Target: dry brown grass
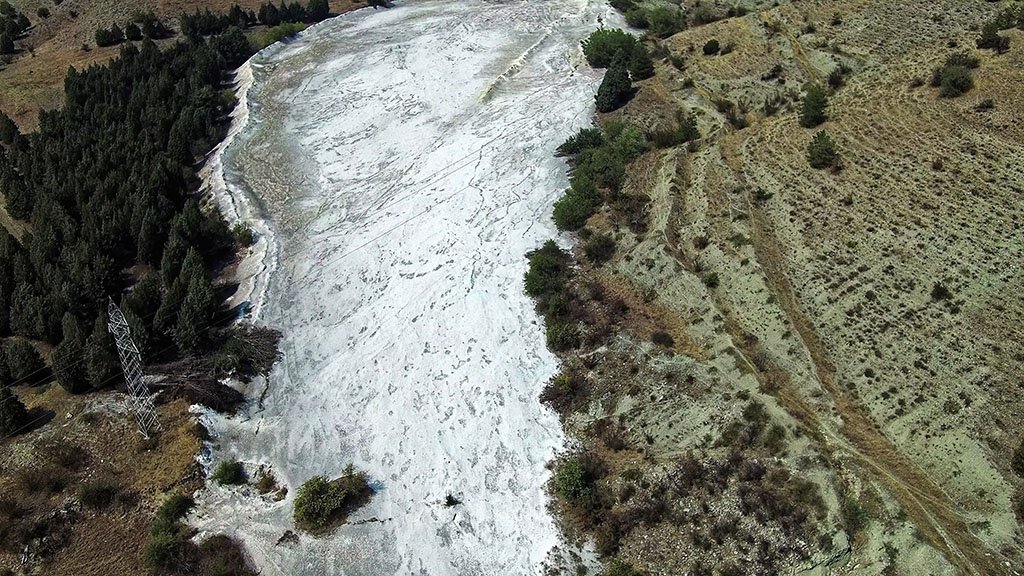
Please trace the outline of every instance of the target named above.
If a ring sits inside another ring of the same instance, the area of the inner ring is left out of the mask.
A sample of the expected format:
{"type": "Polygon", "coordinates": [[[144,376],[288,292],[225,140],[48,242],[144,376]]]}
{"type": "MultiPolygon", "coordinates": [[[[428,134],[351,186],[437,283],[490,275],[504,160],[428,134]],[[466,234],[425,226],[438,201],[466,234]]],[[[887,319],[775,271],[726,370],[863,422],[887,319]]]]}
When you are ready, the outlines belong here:
{"type": "MultiPolygon", "coordinates": [[[[51,533],[62,535],[48,551],[33,547],[30,562],[48,574],[146,574],[141,555],[154,510],[165,495],[173,491],[192,492],[203,483],[194,460],[200,446],[194,417],[188,413],[188,406],[179,401],[161,407],[160,416],[165,430],[151,441],[144,440],[135,429],[134,422],[111,393],[70,396],[54,383],[44,391],[22,390],[21,395],[29,407],[54,412],[53,420],[29,433],[0,441],[0,490],[29,508],[29,518],[49,518],[57,510],[67,510],[56,517],[68,518],[63,524],[51,520],[51,533]],[[63,480],[52,493],[29,493],[17,483],[20,471],[40,470],[43,460],[53,462],[48,469],[63,480]],[[110,505],[91,507],[80,505],[80,491],[85,486],[100,479],[117,488],[110,505]],[[82,456],[69,459],[69,450],[82,456]]],[[[20,565],[16,555],[4,551],[0,556],[0,570],[20,565]]]]}

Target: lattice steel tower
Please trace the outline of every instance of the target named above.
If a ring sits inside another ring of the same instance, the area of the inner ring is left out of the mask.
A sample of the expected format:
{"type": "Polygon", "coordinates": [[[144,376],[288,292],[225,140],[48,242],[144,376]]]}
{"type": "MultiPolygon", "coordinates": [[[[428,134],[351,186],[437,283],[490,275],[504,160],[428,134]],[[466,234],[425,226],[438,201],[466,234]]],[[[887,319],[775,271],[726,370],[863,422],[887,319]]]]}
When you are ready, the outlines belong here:
{"type": "Polygon", "coordinates": [[[108,330],[115,338],[128,390],[127,406],[133,412],[140,432],[145,438],[149,438],[149,433],[161,430],[156,410],[149,391],[143,380],[141,354],[131,338],[129,326],[122,312],[111,298],[108,305],[108,330]]]}

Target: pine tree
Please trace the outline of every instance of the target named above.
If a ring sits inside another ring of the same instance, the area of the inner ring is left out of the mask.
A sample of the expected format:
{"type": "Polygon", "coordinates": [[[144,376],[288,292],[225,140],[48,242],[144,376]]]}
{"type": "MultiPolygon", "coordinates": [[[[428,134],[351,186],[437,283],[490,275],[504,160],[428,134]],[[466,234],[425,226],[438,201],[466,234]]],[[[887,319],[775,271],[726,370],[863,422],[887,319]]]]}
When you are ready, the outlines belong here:
{"type": "Polygon", "coordinates": [[[95,389],[105,385],[117,374],[118,366],[117,354],[114,345],[113,335],[108,332],[106,317],[102,314],[98,314],[93,329],[85,344],[85,370],[86,378],[90,386],[95,389]]]}
{"type": "Polygon", "coordinates": [[[187,295],[181,307],[178,317],[178,323],[173,335],[174,341],[179,350],[184,353],[193,353],[200,347],[209,321],[212,315],[214,296],[209,280],[203,275],[196,275],[190,282],[187,295]]]}
{"type": "Polygon", "coordinates": [[[45,363],[34,347],[26,340],[18,338],[8,340],[2,348],[12,381],[17,384],[25,384],[34,385],[41,381],[44,376],[45,363]]]}
{"type": "Polygon", "coordinates": [[[828,102],[827,93],[824,88],[817,85],[812,85],[808,90],[806,95],[802,101],[800,115],[800,125],[806,128],[811,128],[819,125],[827,119],[827,110],[828,102]]]}
{"type": "Polygon", "coordinates": [[[10,35],[4,33],[0,33],[0,54],[11,54],[15,52],[15,46],[13,40],[10,35]]]}
{"type": "Polygon", "coordinates": [[[172,226],[170,234],[164,248],[160,267],[162,276],[165,286],[169,286],[178,275],[181,269],[182,262],[187,254],[190,247],[180,224],[176,221],[172,226]]]}
{"type": "Polygon", "coordinates": [[[647,79],[653,77],[655,73],[652,60],[646,48],[642,44],[638,43],[633,48],[629,63],[629,69],[630,75],[633,81],[637,81],[647,79]]]}
{"type": "Polygon", "coordinates": [[[112,26],[110,30],[110,37],[113,44],[119,43],[125,40],[125,35],[121,28],[115,23],[112,26]]]}
{"type": "Polygon", "coordinates": [[[14,434],[20,431],[29,421],[29,415],[25,406],[18,397],[13,394],[12,390],[8,387],[0,387],[0,433],[5,435],[14,434]]]}
{"type": "Polygon", "coordinates": [[[0,110],[0,140],[9,144],[13,144],[15,140],[20,134],[19,130],[13,120],[0,110]]]}
{"type": "Polygon", "coordinates": [[[122,299],[122,310],[130,310],[140,317],[148,317],[155,313],[161,304],[163,287],[159,274],[151,271],[143,276],[122,299]]]}
{"type": "Polygon", "coordinates": [[[818,169],[834,166],[838,157],[835,144],[826,131],[822,130],[815,134],[808,147],[808,159],[811,166],[818,169]]]}
{"type": "Polygon", "coordinates": [[[84,354],[85,342],[77,320],[72,314],[66,312],[62,320],[63,340],[53,351],[53,366],[54,374],[61,386],[74,395],[83,392],[90,388],[82,365],[85,359],[84,354]]]}
{"type": "Polygon", "coordinates": [[[137,247],[137,258],[140,263],[156,264],[160,258],[162,248],[164,241],[156,215],[153,210],[147,210],[140,226],[136,241],[137,247]]]}
{"type": "Polygon", "coordinates": [[[179,312],[182,304],[187,294],[188,285],[177,280],[164,290],[162,301],[153,320],[153,329],[158,335],[169,336],[177,324],[179,312]]]}
{"type": "Polygon", "coordinates": [[[329,16],[329,5],[328,0],[309,0],[307,11],[310,20],[317,22],[324,20],[329,16]]]}
{"type": "Polygon", "coordinates": [[[617,109],[629,101],[633,94],[632,86],[623,56],[620,52],[606,72],[595,98],[597,110],[601,112],[609,112],[617,109]]]}
{"type": "Polygon", "coordinates": [[[129,40],[136,41],[141,40],[143,36],[142,32],[138,25],[133,22],[129,22],[126,26],[124,30],[125,37],[129,40]]]}

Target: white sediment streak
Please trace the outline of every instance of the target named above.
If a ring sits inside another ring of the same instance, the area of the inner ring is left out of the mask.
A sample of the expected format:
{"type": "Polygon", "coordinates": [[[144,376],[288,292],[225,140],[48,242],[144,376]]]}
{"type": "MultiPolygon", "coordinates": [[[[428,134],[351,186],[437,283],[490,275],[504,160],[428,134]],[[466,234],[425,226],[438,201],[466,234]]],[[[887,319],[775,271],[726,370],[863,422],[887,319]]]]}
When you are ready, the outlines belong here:
{"type": "Polygon", "coordinates": [[[226,532],[240,538],[263,574],[307,575],[506,575],[535,574],[561,538],[547,510],[547,464],[564,443],[557,416],[537,402],[538,391],[557,368],[531,303],[521,291],[526,252],[557,234],[550,222],[551,205],[567,184],[565,166],[552,152],[569,134],[592,121],[593,95],[601,73],[580,67],[579,42],[608,12],[597,0],[415,1],[391,10],[361,10],[318,25],[316,30],[262,53],[239,71],[242,99],[234,133],[212,161],[210,185],[229,216],[253,222],[275,256],[271,274],[257,274],[252,297],[259,305],[262,278],[268,278],[259,318],[283,331],[282,357],[266,389],[252,390],[253,405],[238,417],[203,416],[215,439],[205,462],[228,458],[271,466],[290,494],[281,503],[251,490],[212,486],[202,493],[193,523],[202,530],[226,532]],[[299,485],[314,474],[338,475],[348,462],[369,473],[378,490],[372,501],[332,534],[277,544],[291,523],[292,500],[299,485]],[[449,492],[463,502],[451,508],[443,506],[449,492]]]}

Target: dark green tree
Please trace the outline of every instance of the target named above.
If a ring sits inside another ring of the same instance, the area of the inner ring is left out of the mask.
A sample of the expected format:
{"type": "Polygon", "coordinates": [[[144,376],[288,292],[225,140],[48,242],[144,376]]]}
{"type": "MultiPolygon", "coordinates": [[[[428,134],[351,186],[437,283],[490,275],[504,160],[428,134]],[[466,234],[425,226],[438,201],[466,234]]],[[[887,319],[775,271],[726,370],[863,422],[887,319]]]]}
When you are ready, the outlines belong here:
{"type": "Polygon", "coordinates": [[[122,310],[130,310],[140,317],[149,317],[156,312],[162,301],[163,286],[159,274],[151,271],[145,274],[122,299],[122,310]]]}
{"type": "Polygon", "coordinates": [[[203,274],[193,277],[188,287],[188,291],[179,311],[177,325],[173,335],[174,343],[182,353],[195,353],[203,343],[203,338],[212,316],[214,301],[214,294],[209,281],[203,274]]]}
{"type": "Polygon", "coordinates": [[[647,50],[643,45],[638,43],[633,50],[629,62],[629,72],[633,81],[637,81],[647,79],[653,77],[655,72],[652,60],[647,50]]]}
{"type": "Polygon", "coordinates": [[[629,33],[616,29],[599,29],[582,41],[583,52],[589,64],[596,68],[605,68],[611,65],[619,53],[630,55],[637,42],[636,38],[629,33]]]}
{"type": "Polygon", "coordinates": [[[29,415],[25,406],[9,387],[0,387],[0,434],[11,435],[19,432],[29,423],[29,415]]]}
{"type": "Polygon", "coordinates": [[[808,159],[811,166],[818,169],[830,167],[834,166],[838,157],[835,144],[831,137],[823,129],[815,134],[808,146],[808,159]]]}
{"type": "Polygon", "coordinates": [[[5,33],[0,33],[0,54],[11,54],[15,52],[15,46],[14,42],[12,38],[9,34],[5,33]]]}
{"type": "Polygon", "coordinates": [[[109,383],[113,377],[117,375],[119,367],[113,336],[108,332],[106,317],[102,314],[98,314],[92,331],[85,343],[85,362],[84,371],[89,385],[94,389],[99,388],[109,383]]]}
{"type": "Polygon", "coordinates": [[[20,133],[16,125],[11,118],[1,111],[0,112],[0,141],[4,142],[8,144],[13,144],[20,133]]]}
{"type": "Polygon", "coordinates": [[[124,32],[125,36],[128,40],[135,41],[142,40],[143,36],[142,32],[138,25],[133,22],[129,22],[125,27],[124,32]]]}
{"type": "Polygon", "coordinates": [[[63,388],[73,394],[84,392],[89,389],[89,383],[82,365],[85,360],[85,340],[76,317],[67,312],[62,319],[63,339],[53,352],[53,370],[56,378],[63,388]]]}
{"type": "Polygon", "coordinates": [[[328,0],[309,0],[307,11],[310,20],[317,22],[324,20],[329,16],[330,10],[328,0]]]}
{"type": "Polygon", "coordinates": [[[800,116],[800,125],[806,128],[811,128],[819,125],[824,122],[827,118],[828,97],[825,89],[817,85],[813,85],[807,89],[807,93],[803,99],[801,105],[800,116]]]}
{"type": "Polygon", "coordinates": [[[719,41],[716,39],[711,39],[705,43],[702,50],[704,55],[709,56],[714,55],[719,53],[721,49],[719,41]]]}
{"type": "Polygon", "coordinates": [[[602,112],[608,112],[618,109],[630,100],[633,95],[633,89],[623,56],[620,54],[607,70],[595,97],[597,111],[602,112]]]}
{"type": "Polygon", "coordinates": [[[35,385],[45,378],[45,364],[41,356],[29,342],[23,339],[16,338],[7,340],[3,347],[3,351],[12,381],[17,384],[35,385]]]}

